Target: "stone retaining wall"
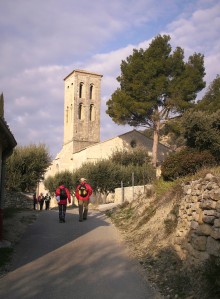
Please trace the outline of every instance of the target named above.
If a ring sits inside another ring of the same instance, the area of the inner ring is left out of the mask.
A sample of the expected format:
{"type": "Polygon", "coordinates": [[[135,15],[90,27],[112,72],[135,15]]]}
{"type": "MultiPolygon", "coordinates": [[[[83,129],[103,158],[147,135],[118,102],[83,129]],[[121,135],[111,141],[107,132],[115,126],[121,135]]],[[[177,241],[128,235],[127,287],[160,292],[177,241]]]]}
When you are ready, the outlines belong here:
{"type": "Polygon", "coordinates": [[[189,182],[183,186],[184,194],[179,207],[178,223],[176,233],[174,245],[179,255],[184,259],[188,259],[193,263],[202,261],[212,256],[220,257],[220,179],[208,173],[205,178],[189,182]]]}
{"type": "Polygon", "coordinates": [[[33,209],[33,194],[31,193],[15,192],[10,192],[6,191],[5,193],[4,204],[4,208],[12,207],[16,208],[27,209],[33,209]]]}

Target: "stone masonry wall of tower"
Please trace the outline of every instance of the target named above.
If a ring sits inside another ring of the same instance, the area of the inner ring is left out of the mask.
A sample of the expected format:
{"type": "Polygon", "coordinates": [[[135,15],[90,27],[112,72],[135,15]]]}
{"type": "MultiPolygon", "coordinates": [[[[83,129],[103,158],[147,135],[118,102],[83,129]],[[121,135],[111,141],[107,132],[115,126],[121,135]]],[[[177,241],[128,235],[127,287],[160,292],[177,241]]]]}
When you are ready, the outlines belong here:
{"type": "Polygon", "coordinates": [[[74,153],[84,148],[89,146],[100,142],[100,116],[101,94],[101,81],[102,75],[81,70],[75,70],[67,76],[64,80],[64,146],[72,142],[72,149],[74,153]]]}

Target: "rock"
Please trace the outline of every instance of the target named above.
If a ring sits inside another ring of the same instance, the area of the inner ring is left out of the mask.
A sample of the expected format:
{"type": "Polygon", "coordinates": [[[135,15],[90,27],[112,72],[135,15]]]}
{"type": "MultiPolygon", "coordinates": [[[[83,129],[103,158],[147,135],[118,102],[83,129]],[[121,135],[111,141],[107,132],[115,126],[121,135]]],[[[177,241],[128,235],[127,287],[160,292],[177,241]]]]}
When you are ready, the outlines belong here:
{"type": "Polygon", "coordinates": [[[217,240],[219,240],[220,238],[220,228],[214,228],[211,233],[211,237],[217,240]]]}
{"type": "Polygon", "coordinates": [[[209,225],[204,223],[204,224],[199,225],[197,228],[195,233],[198,235],[203,236],[209,236],[211,234],[212,230],[212,226],[209,225]]]}
{"type": "Polygon", "coordinates": [[[198,222],[194,221],[192,221],[190,227],[195,230],[198,229],[199,225],[198,222]]]}
{"type": "Polygon", "coordinates": [[[220,228],[220,219],[215,219],[214,222],[214,227],[219,228],[220,228]]]}
{"type": "Polygon", "coordinates": [[[194,234],[193,234],[191,239],[191,243],[194,249],[198,250],[199,251],[205,251],[206,249],[207,237],[205,236],[198,236],[194,234]]]}
{"type": "Polygon", "coordinates": [[[210,236],[209,238],[208,236],[206,247],[207,252],[211,255],[213,255],[217,257],[219,257],[220,255],[220,242],[216,240],[210,236]]]}
{"type": "Polygon", "coordinates": [[[215,216],[208,216],[204,215],[202,219],[203,221],[204,222],[210,224],[214,224],[215,216]]]}
{"type": "Polygon", "coordinates": [[[205,180],[209,181],[213,181],[211,180],[215,177],[213,175],[209,173],[209,175],[208,173],[205,177],[205,180]]]}
{"type": "Polygon", "coordinates": [[[211,210],[216,208],[216,202],[210,199],[211,200],[206,199],[208,200],[203,200],[200,204],[200,208],[209,210],[209,209],[211,210]]]}

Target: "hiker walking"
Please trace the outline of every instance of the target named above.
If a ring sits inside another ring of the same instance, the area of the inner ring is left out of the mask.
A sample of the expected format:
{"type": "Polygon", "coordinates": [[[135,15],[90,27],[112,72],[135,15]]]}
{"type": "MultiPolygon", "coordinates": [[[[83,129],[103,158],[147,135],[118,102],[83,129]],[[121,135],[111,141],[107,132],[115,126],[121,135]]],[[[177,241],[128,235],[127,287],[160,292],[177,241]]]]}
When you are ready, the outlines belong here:
{"type": "Polygon", "coordinates": [[[42,210],[43,209],[44,199],[43,193],[39,193],[41,194],[38,196],[38,202],[40,206],[40,210],[42,210]]]}
{"type": "Polygon", "coordinates": [[[50,202],[51,198],[49,194],[47,193],[45,197],[45,210],[49,210],[50,202]]]}
{"type": "Polygon", "coordinates": [[[55,193],[59,208],[59,221],[60,223],[65,222],[66,209],[67,205],[67,200],[70,204],[71,202],[71,197],[69,189],[65,187],[63,183],[61,183],[61,185],[57,188],[55,193]]]}
{"type": "Polygon", "coordinates": [[[90,185],[87,183],[85,178],[81,178],[80,180],[80,184],[76,187],[75,195],[78,200],[79,208],[79,221],[82,222],[82,221],[87,219],[88,209],[89,199],[93,191],[90,185]]]}
{"type": "Polygon", "coordinates": [[[37,206],[38,200],[37,199],[36,192],[34,192],[33,197],[33,204],[34,210],[37,210],[37,206]]]}

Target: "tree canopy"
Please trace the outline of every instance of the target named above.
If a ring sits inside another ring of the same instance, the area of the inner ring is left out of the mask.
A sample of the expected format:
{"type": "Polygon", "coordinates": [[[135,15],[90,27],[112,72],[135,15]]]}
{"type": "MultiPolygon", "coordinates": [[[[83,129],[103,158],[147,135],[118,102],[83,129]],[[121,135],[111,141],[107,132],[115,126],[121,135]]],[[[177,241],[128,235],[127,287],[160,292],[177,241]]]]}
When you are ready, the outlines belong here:
{"type": "Polygon", "coordinates": [[[196,105],[196,110],[201,110],[206,112],[207,113],[212,113],[218,111],[216,110],[220,110],[220,77],[218,74],[215,79],[211,82],[207,91],[201,101],[198,102],[198,105],[196,105]]]}
{"type": "Polygon", "coordinates": [[[26,146],[19,146],[15,148],[12,155],[8,159],[6,165],[6,187],[8,190],[19,191],[32,191],[36,189],[38,183],[42,178],[51,161],[51,158],[47,149],[44,144],[36,145],[33,145],[26,146]]]}
{"type": "Polygon", "coordinates": [[[220,161],[220,110],[218,110],[214,113],[207,113],[204,111],[188,111],[183,117],[181,121],[183,127],[184,137],[186,141],[186,144],[188,147],[195,148],[202,151],[209,150],[213,155],[217,161],[220,161]]]}
{"type": "Polygon", "coordinates": [[[203,78],[205,74],[204,63],[204,56],[199,53],[195,53],[189,57],[186,63],[184,59],[184,51],[179,46],[172,52],[169,35],[158,35],[151,43],[147,49],[133,50],[133,54],[127,57],[121,64],[121,74],[117,79],[120,85],[107,102],[107,113],[117,124],[149,127],[153,129],[153,165],[156,166],[159,137],[160,130],[166,120],[171,116],[175,114],[181,114],[193,105],[198,92],[202,90],[205,86],[203,78]]]}
{"type": "Polygon", "coordinates": [[[72,172],[65,170],[66,171],[62,171],[55,174],[55,176],[49,176],[44,180],[44,184],[45,188],[49,191],[51,195],[54,195],[57,188],[62,184],[63,184],[71,191],[75,190],[75,185],[74,187],[72,176],[72,172]]]}

